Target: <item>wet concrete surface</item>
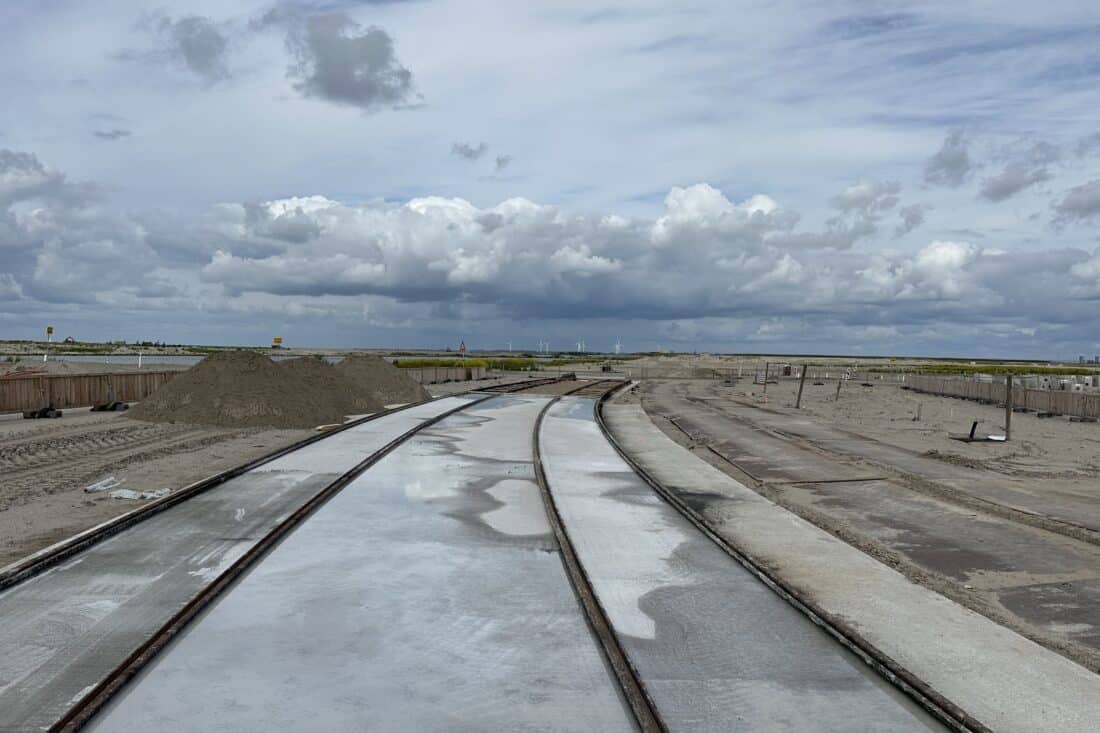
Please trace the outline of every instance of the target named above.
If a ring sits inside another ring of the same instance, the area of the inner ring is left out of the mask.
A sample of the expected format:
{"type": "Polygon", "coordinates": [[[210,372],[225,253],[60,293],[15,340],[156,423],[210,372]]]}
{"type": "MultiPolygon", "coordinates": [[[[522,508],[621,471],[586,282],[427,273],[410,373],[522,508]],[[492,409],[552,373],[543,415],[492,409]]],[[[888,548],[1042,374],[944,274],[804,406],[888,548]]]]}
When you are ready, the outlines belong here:
{"type": "MultiPolygon", "coordinates": [[[[1093,672],[920,584],[769,500],[675,442],[653,424],[638,404],[612,404],[604,410],[610,430],[626,451],[656,479],[701,514],[709,527],[822,611],[989,728],[999,733],[1078,732],[1095,729],[1100,716],[1100,677],[1093,672]]],[[[1028,593],[1042,588],[1042,595],[1022,597],[1018,602],[1055,604],[1067,625],[1087,609],[1077,604],[1091,592],[1077,592],[1071,604],[1051,586],[1029,586],[1028,593]]]]}
{"type": "Polygon", "coordinates": [[[170,646],[91,725],[97,731],[165,729],[191,731],[343,730],[554,731],[634,730],[634,722],[575,599],[546,517],[532,466],[532,430],[546,397],[502,396],[452,416],[407,441],[319,509],[170,646]]]}
{"type": "MultiPolygon", "coordinates": [[[[997,480],[971,468],[942,464],[872,441],[839,436],[827,440],[828,428],[796,416],[776,415],[728,401],[689,399],[693,389],[706,389],[689,383],[656,383],[648,385],[643,403],[647,410],[673,418],[695,438],[701,439],[770,488],[768,494],[790,507],[813,512],[814,521],[857,538],[876,553],[884,550],[956,586],[962,598],[978,593],[981,597],[974,607],[1041,639],[1089,664],[1100,660],[1100,617],[1086,610],[1075,614],[1072,624],[1057,621],[1062,611],[1033,601],[1039,590],[1057,582],[1071,607],[1088,609],[1095,599],[1093,584],[1100,581],[1100,546],[915,491],[900,479],[861,481],[852,479],[875,471],[873,465],[805,447],[779,435],[777,431],[813,437],[815,444],[862,458],[908,457],[901,468],[910,473],[931,462],[937,474],[926,478],[1004,500],[997,480]]],[[[1018,491],[1009,494],[1008,501],[1022,501],[1018,491]]]]}
{"type": "Polygon", "coordinates": [[[670,731],[745,730],[890,731],[941,730],[936,723],[721,550],[653,492],[614,451],[593,419],[593,399],[566,397],[549,411],[540,437],[547,480],[570,539],[621,644],[670,731]]]}
{"type": "Polygon", "coordinates": [[[48,728],[196,594],[284,518],[329,483],[389,441],[425,419],[468,402],[472,398],[448,398],[373,420],[305,447],[170,508],[82,552],[66,562],[0,593],[0,730],[35,730],[48,728]]]}

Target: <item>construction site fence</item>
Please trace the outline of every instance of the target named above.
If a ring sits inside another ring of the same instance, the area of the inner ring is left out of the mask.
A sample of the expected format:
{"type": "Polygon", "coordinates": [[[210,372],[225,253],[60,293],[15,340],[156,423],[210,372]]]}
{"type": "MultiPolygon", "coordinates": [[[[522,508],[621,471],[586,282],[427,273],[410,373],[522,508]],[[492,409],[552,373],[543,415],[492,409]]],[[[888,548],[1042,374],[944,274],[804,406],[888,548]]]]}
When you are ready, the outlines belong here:
{"type": "Polygon", "coordinates": [[[421,367],[402,369],[402,372],[421,384],[431,384],[456,381],[464,381],[485,379],[488,375],[486,367],[421,367]]]}
{"type": "MultiPolygon", "coordinates": [[[[1100,395],[1074,391],[1020,388],[1014,386],[1012,392],[1012,406],[1039,412],[1089,418],[1100,418],[1100,395]]],[[[981,401],[1001,405],[1005,404],[1007,387],[1002,383],[994,383],[960,378],[940,377],[925,375],[909,375],[905,385],[914,391],[981,401]]]]}
{"type": "Polygon", "coordinates": [[[19,412],[33,410],[48,406],[58,409],[93,406],[115,401],[132,402],[140,401],[158,389],[180,372],[176,371],[143,371],[137,372],[72,375],[60,375],[40,374],[7,376],[0,378],[0,412],[19,412]]]}

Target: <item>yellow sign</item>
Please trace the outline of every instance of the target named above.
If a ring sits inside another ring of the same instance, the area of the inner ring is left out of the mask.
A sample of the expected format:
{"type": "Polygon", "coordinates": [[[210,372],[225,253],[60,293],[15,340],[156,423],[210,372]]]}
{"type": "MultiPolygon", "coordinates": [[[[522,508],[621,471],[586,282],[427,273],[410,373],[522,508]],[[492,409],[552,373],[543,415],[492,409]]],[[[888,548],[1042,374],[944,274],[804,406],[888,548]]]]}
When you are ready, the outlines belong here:
{"type": "Polygon", "coordinates": [[[47,334],[51,334],[55,331],[54,330],[52,326],[47,326],[46,328],[46,332],[47,334]]]}
{"type": "Polygon", "coordinates": [[[278,345],[283,343],[283,341],[282,337],[274,337],[273,339],[273,343],[278,345]]]}

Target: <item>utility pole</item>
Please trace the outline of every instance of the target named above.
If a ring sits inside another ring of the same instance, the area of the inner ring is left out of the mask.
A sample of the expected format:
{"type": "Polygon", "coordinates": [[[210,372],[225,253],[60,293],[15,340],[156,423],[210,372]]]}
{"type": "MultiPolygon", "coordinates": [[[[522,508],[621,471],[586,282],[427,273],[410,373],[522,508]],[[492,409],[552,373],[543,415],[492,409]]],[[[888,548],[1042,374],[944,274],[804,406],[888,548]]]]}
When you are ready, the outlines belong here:
{"type": "Polygon", "coordinates": [[[805,379],[806,379],[807,366],[803,363],[800,377],[795,407],[796,409],[800,409],[800,405],[802,397],[805,379]]]}
{"type": "Polygon", "coordinates": [[[1005,423],[1005,438],[1007,442],[1011,437],[1011,418],[1013,410],[1013,376],[1010,372],[1006,377],[1005,423]]]}

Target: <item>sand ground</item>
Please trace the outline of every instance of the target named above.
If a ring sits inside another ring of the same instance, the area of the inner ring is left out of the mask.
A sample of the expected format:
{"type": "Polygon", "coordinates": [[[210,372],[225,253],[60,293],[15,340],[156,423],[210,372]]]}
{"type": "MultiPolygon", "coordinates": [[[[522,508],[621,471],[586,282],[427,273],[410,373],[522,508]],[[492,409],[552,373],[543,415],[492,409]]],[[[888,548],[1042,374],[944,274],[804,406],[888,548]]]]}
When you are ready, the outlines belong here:
{"type": "MultiPolygon", "coordinates": [[[[1033,413],[1013,413],[1012,418],[1012,440],[1002,443],[964,443],[948,438],[949,433],[968,433],[974,420],[980,420],[976,434],[1004,434],[1005,408],[963,400],[913,392],[888,384],[875,382],[873,387],[864,387],[858,382],[846,382],[837,401],[835,380],[816,386],[808,379],[803,392],[802,409],[805,414],[830,423],[842,429],[948,462],[970,466],[1009,476],[1063,479],[1070,483],[1080,480],[1100,491],[1100,486],[1089,480],[1100,477],[1100,423],[1071,422],[1067,417],[1039,418],[1033,413]]],[[[767,387],[767,400],[771,405],[786,408],[794,405],[798,386],[798,379],[784,379],[767,387]]],[[[764,405],[764,389],[746,377],[727,390],[728,394],[750,399],[764,405]]]]}
{"type": "Polygon", "coordinates": [[[0,567],[142,504],[142,501],[113,499],[106,492],[93,494],[83,492],[89,484],[113,476],[121,483],[115,488],[138,490],[177,489],[270,452],[312,433],[304,430],[237,430],[188,425],[153,424],[127,419],[120,413],[93,413],[85,409],[67,411],[61,420],[24,420],[16,414],[0,417],[0,567]]]}
{"type": "Polygon", "coordinates": [[[982,419],[978,432],[1002,432],[1003,409],[950,398],[915,394],[895,386],[846,384],[836,402],[836,383],[806,385],[802,410],[793,410],[797,380],[768,385],[766,400],[761,386],[746,380],[732,386],[717,380],[649,380],[623,399],[638,399],[660,429],[707,461],[763,495],[926,586],[1094,670],[1100,668],[1100,484],[1097,478],[1098,425],[1013,413],[1013,440],[1007,443],[962,444],[947,438],[948,432],[964,432],[972,419],[982,419]],[[912,421],[920,404],[921,421],[912,421]]]}

